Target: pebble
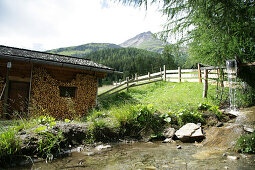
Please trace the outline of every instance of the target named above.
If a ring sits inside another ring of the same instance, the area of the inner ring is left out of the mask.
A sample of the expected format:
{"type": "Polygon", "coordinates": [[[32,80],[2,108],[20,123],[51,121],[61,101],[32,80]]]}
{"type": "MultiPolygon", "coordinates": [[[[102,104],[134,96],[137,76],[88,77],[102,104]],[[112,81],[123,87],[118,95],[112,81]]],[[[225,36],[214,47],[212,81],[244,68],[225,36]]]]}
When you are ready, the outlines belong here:
{"type": "Polygon", "coordinates": [[[227,156],[228,159],[233,160],[238,160],[240,158],[236,156],[227,156]]]}
{"type": "Polygon", "coordinates": [[[94,149],[98,150],[107,149],[107,148],[111,148],[111,145],[99,145],[94,149]]]}
{"type": "Polygon", "coordinates": [[[145,168],[145,169],[150,170],[156,170],[156,167],[152,166],[148,166],[146,167],[145,168]]]}
{"type": "Polygon", "coordinates": [[[239,155],[243,158],[247,158],[247,156],[243,154],[241,154],[239,155]]]}
{"type": "Polygon", "coordinates": [[[177,145],[177,149],[181,149],[183,148],[179,145],[177,145]]]}
{"type": "Polygon", "coordinates": [[[161,143],[169,143],[173,141],[172,138],[167,138],[161,143]]]}

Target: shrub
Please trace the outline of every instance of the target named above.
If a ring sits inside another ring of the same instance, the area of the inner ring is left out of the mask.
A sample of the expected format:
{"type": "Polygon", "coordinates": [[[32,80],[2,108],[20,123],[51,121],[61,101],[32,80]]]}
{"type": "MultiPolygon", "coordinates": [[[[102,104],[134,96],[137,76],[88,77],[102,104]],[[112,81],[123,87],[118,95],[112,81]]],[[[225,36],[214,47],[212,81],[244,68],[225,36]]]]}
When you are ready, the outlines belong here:
{"type": "Polygon", "coordinates": [[[198,107],[198,110],[207,110],[211,108],[211,105],[206,103],[200,103],[198,107]]]}
{"type": "Polygon", "coordinates": [[[49,154],[56,153],[60,152],[60,144],[63,140],[63,136],[61,131],[56,134],[58,135],[47,132],[43,132],[39,133],[41,137],[41,139],[37,151],[38,149],[39,154],[43,156],[48,156],[49,154]]]}
{"type": "Polygon", "coordinates": [[[217,106],[213,106],[208,110],[211,111],[215,114],[219,121],[220,119],[220,121],[224,118],[224,114],[223,116],[222,112],[219,111],[219,107],[217,106]]]}
{"type": "Polygon", "coordinates": [[[255,153],[255,132],[252,132],[254,133],[244,135],[239,138],[236,144],[235,150],[236,149],[238,151],[242,152],[243,153],[255,153]]]}
{"type": "Polygon", "coordinates": [[[169,114],[171,118],[171,123],[174,124],[178,125],[180,127],[188,123],[205,123],[205,121],[203,117],[203,114],[199,112],[195,111],[191,111],[186,109],[180,109],[179,111],[175,112],[170,112],[169,114]]]}

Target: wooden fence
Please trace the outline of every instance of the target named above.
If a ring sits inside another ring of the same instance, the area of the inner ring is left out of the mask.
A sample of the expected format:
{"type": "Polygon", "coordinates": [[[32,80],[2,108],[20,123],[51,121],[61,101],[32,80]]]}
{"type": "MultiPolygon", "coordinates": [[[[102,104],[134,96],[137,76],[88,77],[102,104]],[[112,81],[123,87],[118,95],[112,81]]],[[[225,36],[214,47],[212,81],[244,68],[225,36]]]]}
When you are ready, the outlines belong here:
{"type": "Polygon", "coordinates": [[[225,82],[224,81],[224,72],[221,72],[221,69],[225,69],[222,67],[201,67],[199,63],[198,65],[198,69],[181,69],[180,67],[176,70],[166,70],[165,64],[163,67],[163,71],[161,68],[159,72],[155,73],[150,73],[150,72],[146,75],[141,76],[137,76],[137,74],[135,74],[134,79],[129,79],[129,77],[125,77],[125,81],[121,80],[118,81],[120,82],[112,82],[115,87],[99,95],[98,96],[98,100],[102,99],[119,92],[123,90],[129,90],[129,88],[143,85],[160,81],[179,82],[195,82],[202,83],[202,79],[204,83],[203,97],[207,97],[208,83],[217,83],[217,86],[219,81],[222,81],[222,87],[225,82]]]}

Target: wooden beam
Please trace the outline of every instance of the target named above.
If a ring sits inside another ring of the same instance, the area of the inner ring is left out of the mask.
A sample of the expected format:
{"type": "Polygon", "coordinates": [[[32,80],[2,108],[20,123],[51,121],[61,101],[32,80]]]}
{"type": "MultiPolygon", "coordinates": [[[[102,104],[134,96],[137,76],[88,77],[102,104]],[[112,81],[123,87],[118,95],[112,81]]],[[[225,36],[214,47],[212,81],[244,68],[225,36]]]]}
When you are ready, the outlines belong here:
{"type": "Polygon", "coordinates": [[[199,83],[202,83],[201,74],[200,64],[198,62],[198,71],[199,83]]]}
{"type": "Polygon", "coordinates": [[[204,83],[203,94],[203,98],[207,98],[208,84],[208,71],[206,68],[204,71],[204,83]]]}
{"type": "Polygon", "coordinates": [[[7,112],[8,97],[9,95],[9,75],[10,69],[8,68],[6,72],[6,84],[4,96],[3,112],[4,118],[7,112]]]}
{"type": "Polygon", "coordinates": [[[255,62],[250,62],[252,63],[241,63],[240,65],[241,67],[250,66],[255,66],[255,62]]]}
{"type": "Polygon", "coordinates": [[[181,81],[181,69],[182,68],[178,67],[178,74],[179,84],[181,81]]]}

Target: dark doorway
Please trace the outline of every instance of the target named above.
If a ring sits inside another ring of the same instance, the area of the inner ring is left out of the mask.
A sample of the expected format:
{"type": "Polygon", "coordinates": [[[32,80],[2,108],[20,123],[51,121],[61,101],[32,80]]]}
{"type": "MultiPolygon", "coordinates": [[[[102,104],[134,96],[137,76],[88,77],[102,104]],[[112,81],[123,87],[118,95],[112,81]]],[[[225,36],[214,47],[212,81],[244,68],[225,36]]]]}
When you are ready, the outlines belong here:
{"type": "Polygon", "coordinates": [[[9,88],[9,92],[8,109],[8,113],[26,113],[28,108],[28,104],[29,88],[29,84],[30,83],[26,82],[10,81],[9,88]]]}

